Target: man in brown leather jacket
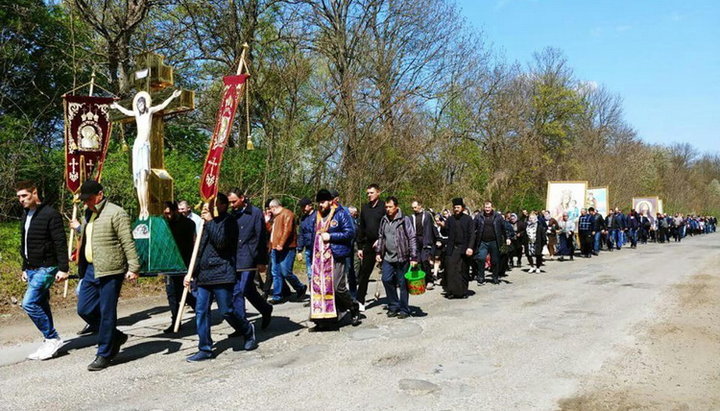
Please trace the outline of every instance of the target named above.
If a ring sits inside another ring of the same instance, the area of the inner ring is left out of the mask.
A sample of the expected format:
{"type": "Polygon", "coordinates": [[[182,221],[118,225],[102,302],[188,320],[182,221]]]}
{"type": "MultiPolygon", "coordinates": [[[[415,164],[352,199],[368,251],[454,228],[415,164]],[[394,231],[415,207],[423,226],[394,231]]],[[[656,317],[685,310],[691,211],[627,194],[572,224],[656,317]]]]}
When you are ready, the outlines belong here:
{"type": "Polygon", "coordinates": [[[273,281],[273,296],[269,303],[278,304],[284,302],[282,295],[282,289],[283,279],[287,280],[296,292],[298,299],[302,299],[305,295],[307,288],[292,272],[295,256],[297,244],[297,230],[294,213],[290,210],[283,207],[277,199],[270,202],[269,207],[273,215],[272,227],[270,237],[270,249],[271,266],[273,281]]]}

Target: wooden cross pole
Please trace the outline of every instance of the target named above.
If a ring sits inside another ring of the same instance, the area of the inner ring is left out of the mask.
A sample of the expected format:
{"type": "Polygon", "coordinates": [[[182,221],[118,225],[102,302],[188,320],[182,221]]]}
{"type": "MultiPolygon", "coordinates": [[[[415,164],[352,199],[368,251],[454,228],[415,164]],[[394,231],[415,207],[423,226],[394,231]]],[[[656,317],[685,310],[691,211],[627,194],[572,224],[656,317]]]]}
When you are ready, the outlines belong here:
{"type": "MultiPolygon", "coordinates": [[[[151,215],[162,215],[163,203],[174,199],[173,179],[165,168],[164,159],[164,129],[166,117],[175,114],[194,110],[194,91],[182,90],[180,96],[172,101],[164,110],[153,115],[151,129],[150,141],[151,153],[150,163],[151,171],[147,181],[150,193],[150,200],[148,208],[151,215]]],[[[174,77],[173,68],[163,63],[164,56],[149,51],[136,56],[136,65],[137,69],[132,76],[131,80],[138,92],[145,91],[150,94],[152,101],[156,104],[166,100],[173,93],[174,77]]],[[[111,115],[111,121],[122,123],[134,122],[136,118],[126,116],[114,109],[111,115]]],[[[117,102],[124,107],[132,107],[132,98],[117,102]]]]}

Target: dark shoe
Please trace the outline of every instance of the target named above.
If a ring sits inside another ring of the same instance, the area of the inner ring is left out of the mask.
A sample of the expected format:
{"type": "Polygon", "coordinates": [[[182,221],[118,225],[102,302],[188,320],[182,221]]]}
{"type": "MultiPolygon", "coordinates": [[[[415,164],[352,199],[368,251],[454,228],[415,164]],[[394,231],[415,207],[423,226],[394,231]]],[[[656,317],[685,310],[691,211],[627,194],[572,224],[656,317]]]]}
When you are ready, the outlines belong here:
{"type": "Polygon", "coordinates": [[[275,298],[271,299],[268,302],[273,305],[277,305],[285,303],[285,300],[283,299],[273,299],[275,298]]]}
{"type": "Polygon", "coordinates": [[[394,317],[398,316],[398,312],[394,311],[392,311],[388,310],[387,315],[387,317],[394,317]]]}
{"type": "Polygon", "coordinates": [[[574,261],[574,255],[571,255],[570,257],[570,261],[574,261]]]}
{"type": "Polygon", "coordinates": [[[303,288],[302,288],[296,292],[296,296],[295,296],[298,301],[302,301],[305,298],[308,287],[307,285],[304,285],[303,288]]]}
{"type": "Polygon", "coordinates": [[[492,283],[496,285],[499,284],[500,284],[500,283],[499,279],[495,278],[492,281],[492,283]]]}
{"type": "Polygon", "coordinates": [[[117,333],[114,339],[111,354],[109,358],[109,359],[113,359],[119,352],[122,345],[126,343],[128,339],[128,335],[124,333],[117,331],[117,333]]]}
{"type": "Polygon", "coordinates": [[[400,312],[397,314],[397,318],[400,319],[405,319],[409,317],[411,315],[405,312],[400,312]]]}
{"type": "Polygon", "coordinates": [[[484,285],[484,281],[477,281],[477,285],[479,286],[483,286],[484,285]]]}
{"type": "Polygon", "coordinates": [[[357,302],[353,302],[350,309],[351,319],[351,325],[353,326],[357,326],[361,324],[360,318],[360,314],[359,303],[357,302]]]}
{"type": "Polygon", "coordinates": [[[110,359],[100,356],[96,356],[95,360],[87,366],[88,371],[99,371],[104,369],[110,366],[110,359]]]}
{"type": "Polygon", "coordinates": [[[198,351],[198,352],[192,355],[187,357],[186,360],[188,362],[198,362],[210,359],[214,358],[213,357],[211,352],[203,351],[198,351]]]}
{"type": "MultiPolygon", "coordinates": [[[[174,334],[174,321],[171,325],[164,330],[163,331],[164,334],[174,334]]],[[[182,323],[179,329],[179,330],[182,329],[182,323]]]]}
{"type": "Polygon", "coordinates": [[[83,329],[77,332],[77,335],[82,336],[95,334],[99,331],[90,325],[86,324],[83,329]]]}
{"type": "Polygon", "coordinates": [[[250,351],[255,349],[258,348],[258,344],[255,337],[255,329],[253,324],[250,324],[250,330],[246,333],[245,338],[244,346],[243,347],[246,351],[250,351]]]}
{"type": "Polygon", "coordinates": [[[272,313],[275,307],[271,306],[270,305],[270,310],[266,313],[262,315],[261,329],[264,330],[269,326],[272,319],[272,313]]]}
{"type": "Polygon", "coordinates": [[[560,262],[564,262],[564,257],[562,256],[560,257],[559,257],[558,261],[560,262]]]}

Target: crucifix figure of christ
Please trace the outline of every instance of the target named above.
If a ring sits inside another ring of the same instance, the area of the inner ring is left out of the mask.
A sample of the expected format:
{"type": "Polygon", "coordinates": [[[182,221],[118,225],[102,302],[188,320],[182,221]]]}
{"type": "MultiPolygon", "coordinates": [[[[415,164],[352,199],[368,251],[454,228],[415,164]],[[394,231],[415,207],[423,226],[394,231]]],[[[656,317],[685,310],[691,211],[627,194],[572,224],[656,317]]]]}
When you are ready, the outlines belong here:
{"type": "Polygon", "coordinates": [[[194,95],[192,91],[181,90],[169,91],[174,84],[172,67],[163,64],[163,57],[156,53],[141,53],[136,59],[137,70],[131,80],[138,92],[131,100],[127,100],[111,105],[122,115],[113,115],[112,120],[122,122],[136,122],[137,136],[133,144],[132,157],[132,166],[133,180],[137,193],[140,207],[139,220],[147,219],[151,215],[161,215],[164,201],[173,201],[173,181],[164,166],[164,124],[166,116],[194,109],[194,95]],[[159,105],[152,107],[152,100],[163,101],[159,105]],[[126,109],[130,105],[132,109],[126,109]]]}
{"type": "Polygon", "coordinates": [[[136,118],[137,136],[133,144],[132,155],[132,165],[133,180],[137,193],[140,207],[139,220],[146,220],[149,216],[149,203],[150,199],[149,186],[149,178],[151,166],[150,162],[151,150],[150,131],[151,131],[153,115],[163,110],[176,98],[180,96],[181,90],[175,90],[170,97],[160,104],[156,106],[151,106],[151,97],[149,93],[141,91],[136,94],[133,100],[133,109],[129,110],[116,103],[112,104],[111,108],[118,110],[126,116],[136,118]]]}

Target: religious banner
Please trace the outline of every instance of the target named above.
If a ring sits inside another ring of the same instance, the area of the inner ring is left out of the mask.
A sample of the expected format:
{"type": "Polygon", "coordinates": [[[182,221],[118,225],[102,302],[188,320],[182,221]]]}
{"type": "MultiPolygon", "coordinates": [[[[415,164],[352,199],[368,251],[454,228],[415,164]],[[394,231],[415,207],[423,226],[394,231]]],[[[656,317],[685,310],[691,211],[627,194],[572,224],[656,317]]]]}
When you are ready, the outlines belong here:
{"type": "Polygon", "coordinates": [[[91,178],[99,181],[110,138],[111,126],[109,115],[109,108],[114,100],[109,97],[98,97],[66,95],[64,99],[65,131],[65,177],[67,187],[73,194],[77,193],[83,181],[91,178]]]}
{"type": "Polygon", "coordinates": [[[230,135],[237,107],[243,97],[245,88],[245,83],[249,75],[244,74],[223,77],[224,87],[222,95],[222,99],[216,120],[216,124],[203,168],[200,181],[200,193],[203,201],[208,202],[214,198],[218,191],[219,176],[223,153],[230,135]]]}
{"type": "Polygon", "coordinates": [[[552,217],[559,221],[564,213],[568,213],[569,219],[574,220],[578,219],[580,214],[580,210],[585,207],[587,182],[583,181],[549,181],[548,185],[546,203],[546,207],[550,212],[552,217]]]}
{"type": "Polygon", "coordinates": [[[659,209],[659,198],[656,196],[652,197],[634,197],[632,200],[632,208],[635,209],[638,214],[645,216],[652,222],[654,222],[659,209]]]}
{"type": "Polygon", "coordinates": [[[597,213],[603,216],[607,216],[609,205],[608,187],[597,187],[593,188],[588,188],[586,194],[586,198],[585,207],[588,208],[593,207],[597,213]]]}

